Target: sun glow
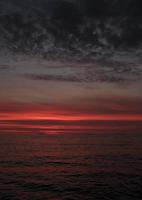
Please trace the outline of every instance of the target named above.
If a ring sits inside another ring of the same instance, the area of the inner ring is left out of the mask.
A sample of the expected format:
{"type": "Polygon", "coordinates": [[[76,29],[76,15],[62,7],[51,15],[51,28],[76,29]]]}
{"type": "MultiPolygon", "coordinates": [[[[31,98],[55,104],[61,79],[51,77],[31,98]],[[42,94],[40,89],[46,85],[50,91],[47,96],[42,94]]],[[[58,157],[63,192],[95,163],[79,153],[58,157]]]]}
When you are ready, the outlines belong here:
{"type": "Polygon", "coordinates": [[[47,113],[30,113],[27,112],[23,113],[2,113],[0,116],[0,120],[62,120],[66,121],[83,120],[125,120],[123,121],[128,120],[132,121],[137,120],[142,120],[142,115],[137,115],[119,114],[83,114],[74,114],[69,112],[68,114],[66,113],[49,114],[47,113]]]}

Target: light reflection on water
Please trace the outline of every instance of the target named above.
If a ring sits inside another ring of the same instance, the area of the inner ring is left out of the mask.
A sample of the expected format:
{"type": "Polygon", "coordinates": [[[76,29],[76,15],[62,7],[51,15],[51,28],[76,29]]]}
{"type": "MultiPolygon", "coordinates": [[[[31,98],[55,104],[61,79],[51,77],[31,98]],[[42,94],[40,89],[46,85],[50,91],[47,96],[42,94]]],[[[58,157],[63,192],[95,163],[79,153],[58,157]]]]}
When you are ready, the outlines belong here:
{"type": "Polygon", "coordinates": [[[82,199],[86,200],[93,199],[101,200],[106,199],[141,199],[142,195],[141,188],[142,184],[142,135],[130,135],[126,134],[114,135],[110,134],[94,135],[41,135],[36,134],[24,135],[8,135],[0,134],[0,199],[10,199],[28,200],[32,199],[36,200],[45,199],[53,200],[72,199],[82,199]]]}

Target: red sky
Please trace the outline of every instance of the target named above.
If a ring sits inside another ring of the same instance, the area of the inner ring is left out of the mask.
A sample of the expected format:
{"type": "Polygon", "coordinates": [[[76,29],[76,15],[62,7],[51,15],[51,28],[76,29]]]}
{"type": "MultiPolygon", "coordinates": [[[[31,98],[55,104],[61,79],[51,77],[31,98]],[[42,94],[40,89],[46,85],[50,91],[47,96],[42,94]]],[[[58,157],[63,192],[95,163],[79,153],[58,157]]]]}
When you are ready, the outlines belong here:
{"type": "Polygon", "coordinates": [[[55,104],[57,105],[46,103],[28,103],[10,102],[0,102],[0,128],[2,133],[15,133],[13,132],[22,133],[34,133],[32,132],[41,133],[115,133],[138,132],[138,133],[142,131],[142,113],[140,101],[135,99],[131,100],[125,99],[106,98],[105,100],[103,99],[96,100],[95,103],[74,103],[71,105],[55,104]]]}
{"type": "MultiPolygon", "coordinates": [[[[105,81],[99,77],[100,73],[106,73],[104,66],[96,64],[50,62],[42,60],[31,59],[23,60],[17,59],[13,60],[7,57],[1,61],[2,68],[0,68],[0,133],[11,133],[15,132],[20,133],[32,133],[36,132],[53,133],[101,133],[116,132],[120,133],[131,132],[142,132],[142,92],[141,94],[142,83],[140,80],[127,82],[110,81],[112,77],[106,77],[105,81]]],[[[128,74],[120,74],[128,77],[125,78],[133,79],[132,74],[126,73],[128,74]]],[[[114,69],[112,76],[117,75],[114,69]]]]}

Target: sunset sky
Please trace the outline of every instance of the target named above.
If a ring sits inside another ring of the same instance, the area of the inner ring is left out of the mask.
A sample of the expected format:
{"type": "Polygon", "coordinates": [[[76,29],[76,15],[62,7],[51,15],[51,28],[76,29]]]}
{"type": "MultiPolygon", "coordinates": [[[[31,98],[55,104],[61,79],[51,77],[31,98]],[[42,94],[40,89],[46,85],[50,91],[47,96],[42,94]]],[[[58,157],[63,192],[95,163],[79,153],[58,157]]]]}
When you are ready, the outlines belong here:
{"type": "Polygon", "coordinates": [[[44,63],[40,63],[41,61],[33,61],[28,59],[28,61],[14,61],[9,63],[7,60],[3,61],[0,77],[0,100],[1,98],[0,107],[0,125],[2,132],[43,132],[47,133],[82,132],[123,132],[135,131],[138,132],[142,130],[142,113],[141,98],[142,100],[141,89],[142,85],[140,81],[128,82],[130,81],[124,83],[104,81],[98,80],[99,81],[92,80],[86,81],[85,77],[89,72],[93,79],[99,75],[93,71],[102,67],[95,63],[94,63],[89,66],[81,63],[72,63],[74,64],[66,63],[52,63],[47,61],[44,63]],[[77,80],[70,80],[75,76],[77,80]],[[57,77],[62,77],[61,80],[57,77]],[[96,66],[95,70],[94,69],[95,64],[96,66]]]}
{"type": "MultiPolygon", "coordinates": [[[[91,5],[98,6],[98,10],[100,9],[99,4],[94,5],[92,1],[83,1],[79,4],[74,1],[41,1],[36,0],[35,4],[29,0],[20,3],[16,0],[0,1],[0,8],[2,12],[0,14],[0,78],[0,133],[87,133],[129,133],[133,132],[142,133],[142,55],[141,44],[142,38],[138,37],[142,30],[140,26],[141,16],[137,17],[130,9],[130,13],[121,13],[116,0],[115,8],[118,14],[117,19],[113,12],[109,17],[104,8],[100,10],[101,16],[88,14],[91,13],[91,5]],[[125,22],[128,26],[129,32],[125,26],[125,22]],[[45,2],[46,4],[46,13],[44,6],[45,2]]],[[[134,7],[137,11],[138,4],[134,7]]]]}

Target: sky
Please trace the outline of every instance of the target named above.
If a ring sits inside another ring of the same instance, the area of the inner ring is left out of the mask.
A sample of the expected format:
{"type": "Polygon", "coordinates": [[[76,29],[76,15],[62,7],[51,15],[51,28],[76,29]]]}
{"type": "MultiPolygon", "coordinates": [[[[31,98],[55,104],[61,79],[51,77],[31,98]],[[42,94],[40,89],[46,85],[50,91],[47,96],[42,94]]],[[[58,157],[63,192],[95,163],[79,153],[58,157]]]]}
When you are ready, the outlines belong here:
{"type": "Polygon", "coordinates": [[[142,16],[141,12],[142,4],[140,0],[128,0],[124,1],[118,0],[47,0],[1,0],[0,5],[0,133],[45,133],[54,134],[69,133],[73,134],[82,133],[142,133],[142,63],[142,16]]]}

